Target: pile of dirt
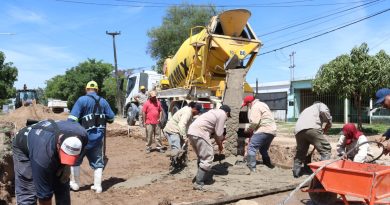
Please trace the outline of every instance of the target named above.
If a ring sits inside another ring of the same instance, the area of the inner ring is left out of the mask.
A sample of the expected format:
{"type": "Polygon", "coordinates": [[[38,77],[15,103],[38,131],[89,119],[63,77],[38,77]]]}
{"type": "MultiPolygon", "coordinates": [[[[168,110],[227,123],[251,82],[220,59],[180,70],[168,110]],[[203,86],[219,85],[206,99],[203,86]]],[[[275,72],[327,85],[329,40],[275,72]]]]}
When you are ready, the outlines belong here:
{"type": "Polygon", "coordinates": [[[45,106],[38,104],[36,105],[24,106],[19,108],[8,114],[0,118],[0,121],[7,122],[13,122],[16,126],[18,128],[25,126],[26,120],[29,119],[38,120],[49,119],[60,120],[64,120],[67,118],[68,114],[64,113],[57,114],[53,113],[51,109],[45,106]]]}
{"type": "Polygon", "coordinates": [[[0,204],[10,204],[12,201],[12,196],[14,192],[14,173],[13,168],[12,147],[12,138],[14,134],[15,130],[15,125],[12,123],[0,123],[0,204]]]}

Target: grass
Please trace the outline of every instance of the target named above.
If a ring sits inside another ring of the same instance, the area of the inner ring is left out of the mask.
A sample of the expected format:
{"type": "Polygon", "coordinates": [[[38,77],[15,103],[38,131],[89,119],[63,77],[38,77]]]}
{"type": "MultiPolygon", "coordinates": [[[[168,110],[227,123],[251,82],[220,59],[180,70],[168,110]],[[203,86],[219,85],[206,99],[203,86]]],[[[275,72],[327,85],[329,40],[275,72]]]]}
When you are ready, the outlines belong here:
{"type": "MultiPolygon", "coordinates": [[[[386,132],[390,127],[389,125],[385,124],[363,124],[363,132],[366,136],[382,134],[386,132]]],[[[295,126],[295,122],[279,122],[277,123],[278,129],[278,131],[284,133],[293,133],[294,131],[295,126]]],[[[332,128],[328,131],[327,135],[339,135],[341,131],[344,124],[333,124],[332,128]]]]}

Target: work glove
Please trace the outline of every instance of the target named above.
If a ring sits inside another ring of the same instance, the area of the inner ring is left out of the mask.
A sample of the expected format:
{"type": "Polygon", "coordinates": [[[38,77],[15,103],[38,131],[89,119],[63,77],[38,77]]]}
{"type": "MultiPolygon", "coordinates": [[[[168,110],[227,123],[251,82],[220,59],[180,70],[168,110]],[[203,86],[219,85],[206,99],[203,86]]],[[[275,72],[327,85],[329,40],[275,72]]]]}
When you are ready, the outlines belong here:
{"type": "Polygon", "coordinates": [[[65,183],[69,182],[69,178],[71,173],[70,166],[66,165],[62,165],[57,171],[56,175],[59,179],[61,183],[65,184],[65,183]]]}

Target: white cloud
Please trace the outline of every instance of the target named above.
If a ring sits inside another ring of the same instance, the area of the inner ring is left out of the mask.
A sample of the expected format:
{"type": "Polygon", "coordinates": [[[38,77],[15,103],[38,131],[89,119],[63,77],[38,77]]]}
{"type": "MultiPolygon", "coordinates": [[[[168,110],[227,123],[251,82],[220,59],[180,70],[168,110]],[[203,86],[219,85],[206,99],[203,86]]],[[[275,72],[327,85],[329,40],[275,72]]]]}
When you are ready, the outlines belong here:
{"type": "Polygon", "coordinates": [[[13,6],[15,7],[11,7],[7,12],[7,14],[15,20],[22,22],[26,22],[33,23],[41,24],[46,22],[45,18],[43,15],[33,11],[13,6]]]}
{"type": "Polygon", "coordinates": [[[142,6],[138,6],[140,7],[127,7],[124,9],[122,10],[126,13],[132,15],[140,13],[143,9],[144,7],[142,6]]]}

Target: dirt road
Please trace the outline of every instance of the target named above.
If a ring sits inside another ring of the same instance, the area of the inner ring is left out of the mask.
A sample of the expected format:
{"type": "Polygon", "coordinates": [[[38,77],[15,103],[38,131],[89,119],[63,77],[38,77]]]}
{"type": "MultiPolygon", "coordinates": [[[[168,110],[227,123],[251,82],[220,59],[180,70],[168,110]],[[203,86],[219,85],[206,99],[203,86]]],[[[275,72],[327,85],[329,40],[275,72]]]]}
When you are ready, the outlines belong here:
{"type": "MultiPolygon", "coordinates": [[[[214,169],[220,172],[214,176],[215,183],[208,187],[207,193],[192,190],[192,180],[196,172],[196,162],[194,153],[190,152],[190,159],[192,160],[188,168],[179,174],[173,176],[168,174],[169,159],[166,154],[155,152],[148,154],[145,153],[145,143],[143,140],[142,131],[137,127],[131,127],[131,138],[124,135],[114,135],[108,134],[107,143],[107,147],[109,162],[107,167],[104,172],[103,181],[103,193],[98,195],[92,192],[89,188],[92,182],[92,171],[85,160],[82,166],[81,179],[82,187],[79,192],[72,192],[72,202],[76,204],[88,203],[91,204],[157,204],[164,201],[175,203],[195,202],[210,199],[214,199],[267,189],[272,185],[275,187],[281,187],[299,182],[292,178],[289,170],[285,170],[278,168],[271,170],[259,164],[259,174],[255,175],[246,175],[248,169],[244,166],[233,166],[237,158],[230,158],[220,163],[216,162],[214,169]]],[[[108,126],[110,131],[113,125],[117,131],[121,129],[119,124],[115,124],[108,126]]],[[[122,130],[128,127],[122,126],[122,130]]]]}
{"type": "MultiPolygon", "coordinates": [[[[207,192],[196,191],[192,189],[192,180],[197,170],[195,156],[191,149],[189,153],[190,162],[188,167],[180,173],[172,176],[168,174],[169,158],[166,154],[155,152],[149,154],[145,153],[144,131],[136,126],[130,127],[130,135],[128,135],[128,127],[124,119],[118,118],[115,123],[108,125],[107,140],[107,153],[109,160],[103,174],[103,193],[97,194],[90,190],[93,180],[93,173],[86,158],[82,165],[81,172],[81,189],[77,192],[71,192],[72,203],[93,205],[110,204],[209,204],[246,195],[254,196],[259,193],[266,193],[271,190],[277,190],[289,187],[294,187],[304,179],[293,179],[290,169],[275,168],[271,170],[260,164],[257,167],[258,173],[254,175],[247,175],[248,170],[243,163],[236,165],[236,161],[242,159],[238,157],[230,157],[220,162],[216,161],[213,168],[215,172],[214,177],[215,182],[211,186],[206,186],[207,192]]],[[[290,167],[295,150],[295,140],[288,134],[280,134],[275,139],[269,153],[275,163],[290,167]]],[[[57,119],[66,119],[66,114],[55,114],[42,107],[35,108],[25,107],[23,111],[19,111],[7,116],[0,117],[0,121],[11,121],[16,123],[18,128],[22,127],[27,118],[33,118],[44,119],[48,118],[57,119]]],[[[281,193],[254,199],[259,204],[277,204],[289,193],[281,193]]],[[[309,204],[308,198],[306,194],[299,193],[291,202],[291,204],[309,204]]]]}

